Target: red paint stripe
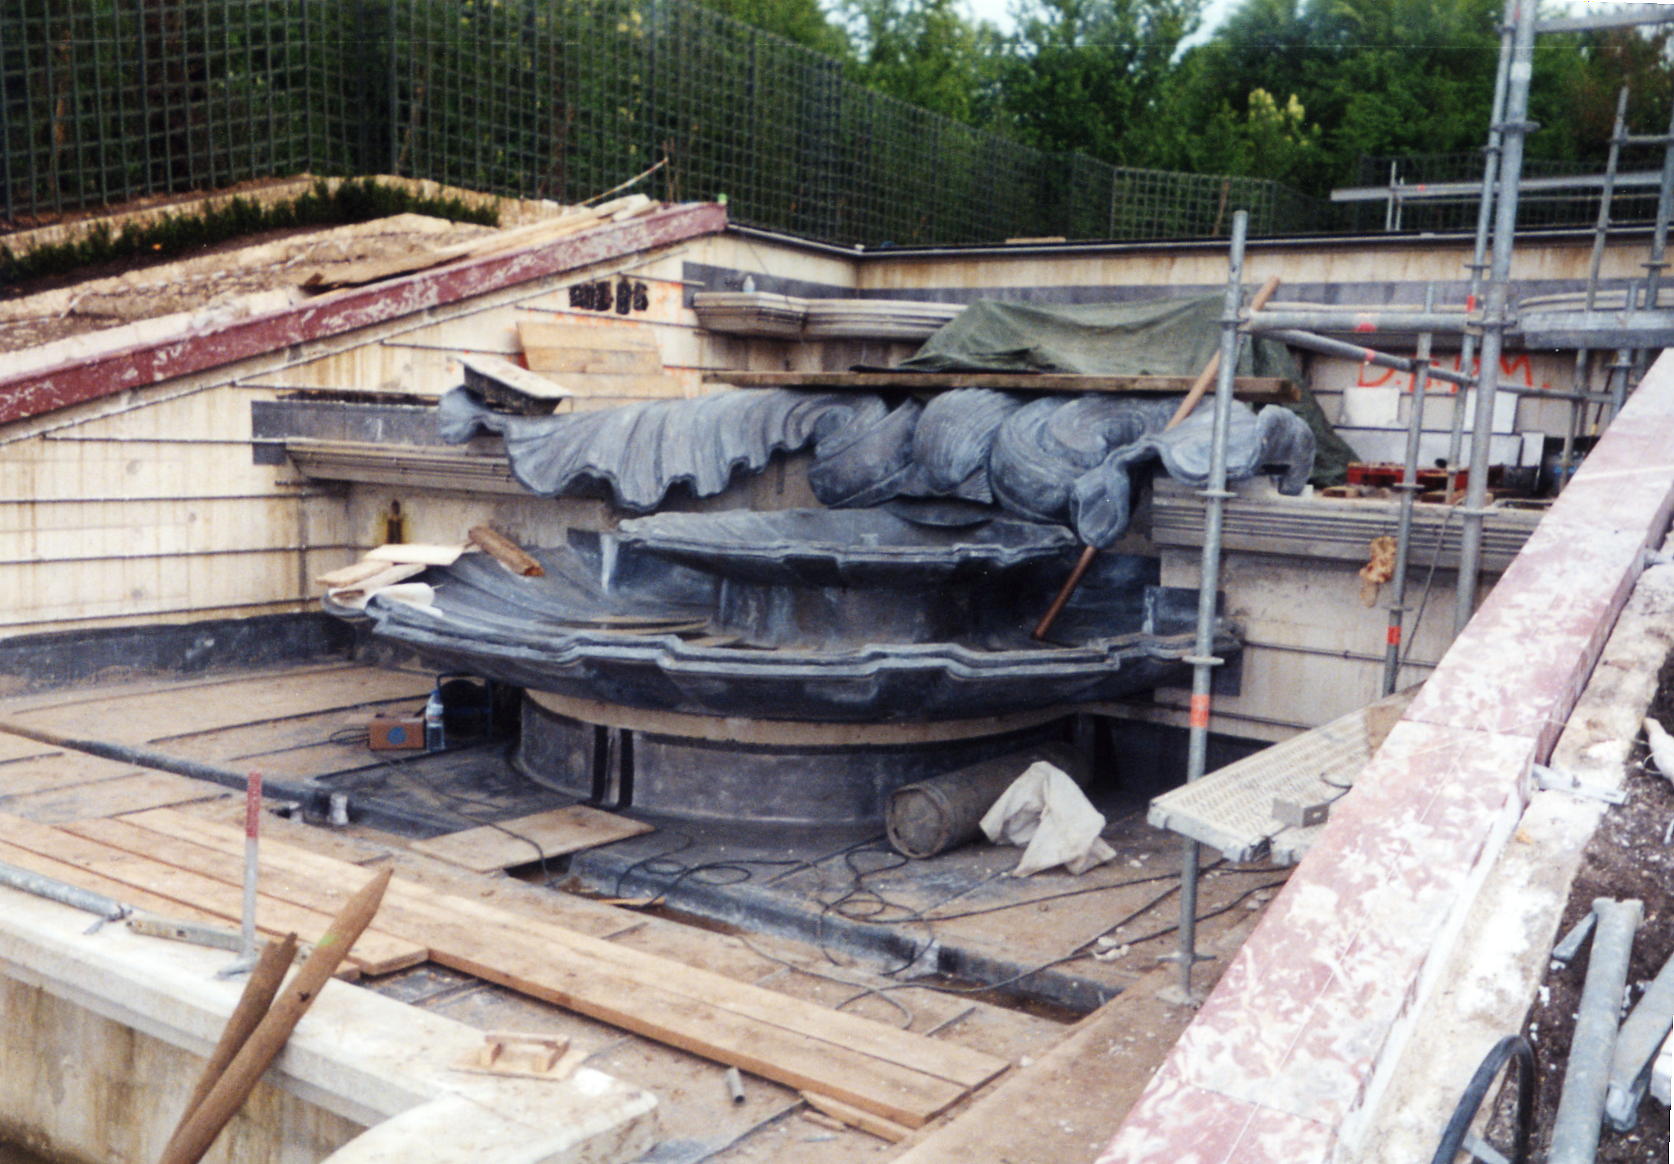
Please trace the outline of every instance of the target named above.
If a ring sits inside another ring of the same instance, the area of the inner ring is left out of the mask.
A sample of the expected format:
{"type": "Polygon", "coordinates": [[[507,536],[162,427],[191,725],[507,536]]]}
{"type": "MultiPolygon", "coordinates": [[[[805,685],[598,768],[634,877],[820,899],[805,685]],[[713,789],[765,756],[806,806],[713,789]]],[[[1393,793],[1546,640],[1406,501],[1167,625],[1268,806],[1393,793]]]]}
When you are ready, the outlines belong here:
{"type": "Polygon", "coordinates": [[[1190,713],[1189,722],[1191,727],[1208,729],[1210,719],[1211,697],[1206,694],[1193,694],[1190,698],[1190,713]]]}
{"type": "Polygon", "coordinates": [[[271,352],[285,347],[351,331],[525,282],[722,230],[726,224],[726,208],[712,204],[688,204],[509,254],[488,256],[321,298],[272,313],[232,323],[211,332],[161,341],[46,370],[0,379],[0,423],[10,422],[271,352]]]}
{"type": "Polygon", "coordinates": [[[259,771],[250,771],[247,777],[245,816],[245,830],[247,838],[254,839],[258,838],[263,777],[259,771]]]}

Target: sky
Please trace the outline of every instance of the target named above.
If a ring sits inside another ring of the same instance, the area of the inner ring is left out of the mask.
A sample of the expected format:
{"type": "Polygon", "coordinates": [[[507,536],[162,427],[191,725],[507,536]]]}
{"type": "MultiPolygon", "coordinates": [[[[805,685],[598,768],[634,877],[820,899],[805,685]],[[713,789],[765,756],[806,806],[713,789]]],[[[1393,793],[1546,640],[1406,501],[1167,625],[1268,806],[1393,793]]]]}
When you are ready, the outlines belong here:
{"type": "MultiPolygon", "coordinates": [[[[1015,0],[964,0],[972,16],[997,26],[1003,30],[1010,30],[1014,26],[1009,10],[1015,0]]],[[[1207,0],[1202,21],[1198,32],[1186,42],[1188,45],[1198,43],[1206,39],[1238,5],[1239,0],[1207,0]]]]}

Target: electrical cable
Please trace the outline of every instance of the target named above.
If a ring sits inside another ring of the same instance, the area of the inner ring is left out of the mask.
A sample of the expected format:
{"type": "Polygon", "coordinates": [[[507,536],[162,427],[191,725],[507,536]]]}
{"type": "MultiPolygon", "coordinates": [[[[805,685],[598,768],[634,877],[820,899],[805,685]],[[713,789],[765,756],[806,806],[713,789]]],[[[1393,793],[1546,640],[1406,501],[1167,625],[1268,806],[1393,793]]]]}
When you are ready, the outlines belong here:
{"type": "Polygon", "coordinates": [[[1431,1164],[1452,1164],[1463,1145],[1471,1125],[1493,1081],[1503,1067],[1515,1057],[1518,1075],[1515,1140],[1510,1160],[1511,1164],[1523,1164],[1527,1159],[1531,1136],[1536,1069],[1532,1048],[1521,1035],[1514,1034],[1503,1037],[1490,1050],[1472,1076],[1446,1125],[1431,1164]]]}
{"type": "Polygon", "coordinates": [[[1404,634],[1404,646],[1398,661],[1398,668],[1406,666],[1419,632],[1441,555],[1446,531],[1452,517],[1464,500],[1463,496],[1448,504],[1438,529],[1420,602],[1409,632],[1404,634]]]}
{"type": "MultiPolygon", "coordinates": [[[[437,798],[454,803],[453,807],[444,805],[441,811],[475,827],[488,827],[529,846],[535,853],[534,863],[540,864],[542,883],[550,886],[552,874],[547,863],[553,858],[538,841],[498,821],[463,811],[456,805],[465,804],[491,812],[499,812],[503,806],[446,788],[412,767],[399,763],[373,750],[372,755],[391,772],[415,781],[437,798]]],[[[340,745],[369,744],[370,729],[349,727],[328,734],[327,742],[340,745]]]]}
{"type": "MultiPolygon", "coordinates": [[[[836,1009],[840,1009],[871,994],[910,989],[923,989],[953,995],[976,995],[1000,990],[1046,970],[1088,957],[1094,944],[1101,938],[1137,919],[1178,892],[1178,879],[1171,876],[1175,884],[1068,954],[1043,963],[999,981],[968,987],[957,987],[925,982],[906,982],[871,988],[837,1005],[836,1009]]],[[[1253,887],[1220,907],[1198,914],[1196,921],[1206,921],[1237,908],[1251,895],[1286,884],[1286,879],[1281,879],[1253,887]]],[[[1179,928],[1177,922],[1125,943],[1131,947],[1166,936],[1179,928]]]]}

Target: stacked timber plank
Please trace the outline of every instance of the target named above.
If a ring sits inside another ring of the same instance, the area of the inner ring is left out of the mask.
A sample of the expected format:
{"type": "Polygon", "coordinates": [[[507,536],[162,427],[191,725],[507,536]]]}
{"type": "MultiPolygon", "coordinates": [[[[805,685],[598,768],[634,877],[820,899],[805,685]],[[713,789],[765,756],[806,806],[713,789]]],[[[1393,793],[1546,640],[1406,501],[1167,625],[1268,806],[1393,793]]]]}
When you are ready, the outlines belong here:
{"type": "Polygon", "coordinates": [[[563,400],[571,409],[608,407],[640,400],[678,398],[685,394],[679,379],[665,372],[663,359],[651,326],[645,323],[602,319],[581,322],[520,321],[517,328],[527,369],[561,385],[563,400]]]}
{"type": "MultiPolygon", "coordinates": [[[[392,881],[372,928],[350,954],[364,972],[377,973],[425,959],[691,1052],[907,1127],[918,1128],[1008,1067],[1004,1060],[740,982],[600,938],[600,907],[575,905],[576,927],[552,919],[566,908],[558,896],[542,916],[441,892],[399,876],[392,881]]],[[[244,836],[234,827],[165,809],[54,828],[0,815],[0,858],[171,916],[231,920],[237,917],[244,836]]],[[[318,936],[340,903],[366,880],[367,869],[298,847],[266,840],[262,847],[262,889],[257,926],[268,933],[294,929],[305,938],[318,936]]]]}

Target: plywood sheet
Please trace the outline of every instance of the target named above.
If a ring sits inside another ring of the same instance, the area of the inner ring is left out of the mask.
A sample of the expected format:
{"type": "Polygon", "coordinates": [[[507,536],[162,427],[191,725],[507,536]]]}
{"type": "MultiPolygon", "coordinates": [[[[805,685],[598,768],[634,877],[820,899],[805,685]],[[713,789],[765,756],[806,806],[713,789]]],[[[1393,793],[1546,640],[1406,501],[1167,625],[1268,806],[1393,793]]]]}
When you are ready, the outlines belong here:
{"type": "Polygon", "coordinates": [[[559,856],[653,831],[653,825],[581,805],[575,805],[457,832],[411,844],[412,849],[477,872],[488,872],[559,856]]]}

